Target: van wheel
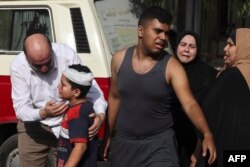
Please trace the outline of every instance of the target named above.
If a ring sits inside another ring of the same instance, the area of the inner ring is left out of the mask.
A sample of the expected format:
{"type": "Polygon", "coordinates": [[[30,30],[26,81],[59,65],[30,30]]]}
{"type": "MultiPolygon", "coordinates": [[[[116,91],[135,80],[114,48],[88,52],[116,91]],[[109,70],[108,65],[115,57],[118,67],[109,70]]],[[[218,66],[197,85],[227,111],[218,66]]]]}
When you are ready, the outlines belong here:
{"type": "Polygon", "coordinates": [[[4,142],[0,148],[0,166],[3,167],[18,167],[19,165],[19,157],[17,143],[17,134],[16,134],[14,135],[13,135],[4,142]]]}
{"type": "MultiPolygon", "coordinates": [[[[0,167],[19,167],[19,161],[18,144],[18,135],[16,134],[14,135],[13,135],[4,142],[0,148],[0,167]]],[[[51,156],[49,155],[46,165],[46,167],[53,167],[53,162],[51,156]]]]}

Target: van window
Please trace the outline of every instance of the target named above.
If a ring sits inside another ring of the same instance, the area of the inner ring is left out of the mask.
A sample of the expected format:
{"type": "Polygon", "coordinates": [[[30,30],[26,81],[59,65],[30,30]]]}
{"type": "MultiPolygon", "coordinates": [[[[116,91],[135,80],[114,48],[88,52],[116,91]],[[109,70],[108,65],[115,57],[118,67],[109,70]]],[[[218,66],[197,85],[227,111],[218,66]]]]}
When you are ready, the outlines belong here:
{"type": "Polygon", "coordinates": [[[51,20],[50,13],[48,9],[5,9],[7,8],[1,9],[0,7],[0,50],[3,51],[19,51],[23,50],[23,39],[28,35],[35,32],[40,32],[46,34],[50,39],[52,42],[52,33],[51,20]]]}
{"type": "Polygon", "coordinates": [[[137,31],[138,15],[139,17],[141,10],[139,5],[137,9],[135,9],[136,6],[133,1],[129,0],[99,0],[95,2],[95,6],[99,17],[102,28],[110,50],[112,54],[118,50],[132,46],[136,44],[137,40],[137,34],[136,29],[137,31]]]}

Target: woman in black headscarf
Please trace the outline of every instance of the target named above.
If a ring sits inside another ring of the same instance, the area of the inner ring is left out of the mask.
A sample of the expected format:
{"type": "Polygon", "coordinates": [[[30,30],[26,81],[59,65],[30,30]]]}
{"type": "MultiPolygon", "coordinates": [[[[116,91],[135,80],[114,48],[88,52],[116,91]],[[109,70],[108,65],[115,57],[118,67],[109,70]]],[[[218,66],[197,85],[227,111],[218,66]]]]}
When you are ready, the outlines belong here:
{"type": "MultiPolygon", "coordinates": [[[[176,56],[177,58],[183,66],[187,74],[188,79],[191,90],[194,96],[200,105],[211,87],[216,78],[217,71],[213,68],[206,64],[200,57],[200,52],[201,48],[199,38],[197,34],[191,31],[185,31],[180,34],[177,38],[176,56]]],[[[179,147],[180,161],[182,167],[190,166],[191,161],[190,160],[191,156],[194,152],[197,142],[197,134],[192,124],[184,113],[182,107],[177,100],[173,108],[173,113],[175,121],[175,129],[179,147]]]]}

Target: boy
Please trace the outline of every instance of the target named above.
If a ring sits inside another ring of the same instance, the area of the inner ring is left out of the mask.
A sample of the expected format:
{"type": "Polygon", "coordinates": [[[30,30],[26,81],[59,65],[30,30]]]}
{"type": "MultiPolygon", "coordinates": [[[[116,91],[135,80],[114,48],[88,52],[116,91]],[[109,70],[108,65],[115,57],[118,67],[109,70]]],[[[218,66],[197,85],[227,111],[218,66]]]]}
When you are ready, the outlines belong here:
{"type": "Polygon", "coordinates": [[[61,77],[61,81],[58,87],[59,92],[59,96],[63,99],[69,101],[69,108],[65,114],[62,122],[57,151],[58,151],[57,160],[57,167],[96,167],[97,153],[97,138],[89,141],[88,136],[88,129],[90,125],[94,122],[89,118],[89,114],[94,112],[93,107],[93,103],[89,102],[86,96],[92,84],[93,76],[91,72],[88,67],[79,64],[75,64],[68,67],[63,73],[61,77]]]}

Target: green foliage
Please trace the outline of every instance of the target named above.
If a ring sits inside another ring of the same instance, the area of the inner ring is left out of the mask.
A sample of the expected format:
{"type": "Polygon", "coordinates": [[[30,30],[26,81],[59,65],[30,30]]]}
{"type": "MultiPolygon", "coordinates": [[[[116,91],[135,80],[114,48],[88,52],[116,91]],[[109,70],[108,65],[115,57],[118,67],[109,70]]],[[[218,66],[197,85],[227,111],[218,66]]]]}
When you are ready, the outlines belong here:
{"type": "Polygon", "coordinates": [[[242,0],[240,4],[239,2],[241,1],[234,0],[236,4],[238,2],[239,7],[237,11],[236,9],[237,15],[238,17],[242,17],[245,18],[245,17],[250,16],[250,0],[244,0],[242,3],[242,0]]]}
{"type": "Polygon", "coordinates": [[[216,5],[216,1],[212,0],[202,0],[203,5],[204,9],[208,10],[206,11],[211,11],[215,9],[216,5]]]}
{"type": "Polygon", "coordinates": [[[131,5],[131,10],[132,8],[131,12],[137,17],[139,17],[142,11],[146,8],[152,6],[160,6],[167,9],[173,14],[175,0],[129,0],[131,5]]]}
{"type": "MultiPolygon", "coordinates": [[[[231,9],[232,14],[238,18],[244,18],[248,16],[250,16],[250,0],[229,0],[228,3],[229,5],[230,3],[231,9]]],[[[214,9],[215,9],[216,5],[218,2],[215,0],[202,0],[204,7],[206,10],[211,11],[214,9]]]]}
{"type": "Polygon", "coordinates": [[[144,5],[148,7],[151,6],[159,6],[164,7],[165,1],[166,0],[144,0],[144,2],[142,3],[146,4],[144,5]]]}

